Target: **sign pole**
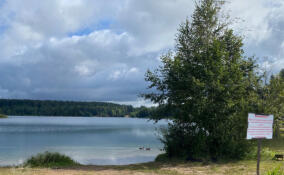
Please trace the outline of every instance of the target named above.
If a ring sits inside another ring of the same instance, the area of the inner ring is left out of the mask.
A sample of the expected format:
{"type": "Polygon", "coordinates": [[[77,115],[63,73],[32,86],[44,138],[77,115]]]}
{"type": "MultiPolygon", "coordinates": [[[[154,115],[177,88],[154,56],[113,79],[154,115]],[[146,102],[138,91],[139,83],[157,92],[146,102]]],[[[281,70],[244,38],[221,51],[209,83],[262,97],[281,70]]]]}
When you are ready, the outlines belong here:
{"type": "Polygon", "coordinates": [[[260,139],[256,139],[258,140],[258,144],[257,157],[257,175],[260,175],[259,171],[260,167],[261,152],[261,139],[259,138],[260,139]]]}

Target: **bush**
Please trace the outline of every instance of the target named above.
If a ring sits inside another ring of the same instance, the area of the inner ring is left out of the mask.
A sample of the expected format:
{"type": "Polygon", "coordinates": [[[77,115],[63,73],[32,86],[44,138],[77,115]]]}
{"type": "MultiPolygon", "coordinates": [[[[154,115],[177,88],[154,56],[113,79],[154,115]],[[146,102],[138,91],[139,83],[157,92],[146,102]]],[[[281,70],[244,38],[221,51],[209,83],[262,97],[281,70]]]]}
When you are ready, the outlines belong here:
{"type": "Polygon", "coordinates": [[[160,154],[155,158],[155,162],[168,162],[170,160],[168,156],[166,155],[168,154],[163,153],[165,154],[160,154]]]}
{"type": "Polygon", "coordinates": [[[0,114],[0,118],[7,118],[7,116],[3,114],[0,114]]]}
{"type": "Polygon", "coordinates": [[[161,140],[164,144],[164,146],[166,153],[169,158],[178,158],[182,160],[193,161],[207,161],[211,160],[213,161],[233,159],[240,159],[244,158],[246,153],[250,151],[251,147],[248,141],[244,139],[240,139],[238,140],[231,136],[234,134],[223,135],[223,138],[217,137],[214,139],[209,136],[205,130],[197,128],[195,133],[191,132],[195,126],[191,124],[180,124],[177,123],[173,124],[169,124],[167,130],[162,130],[163,136],[161,140]]]}
{"type": "Polygon", "coordinates": [[[77,163],[69,157],[58,153],[44,152],[45,153],[40,153],[35,156],[33,156],[27,160],[25,161],[24,166],[35,167],[62,167],[78,165],[78,163],[77,163]]]}
{"type": "MultiPolygon", "coordinates": [[[[264,160],[269,160],[273,159],[276,153],[277,152],[273,151],[268,148],[262,148],[261,151],[261,159],[264,160]]],[[[244,158],[248,160],[257,160],[257,149],[255,146],[254,149],[253,149],[249,152],[246,154],[244,158]]]]}

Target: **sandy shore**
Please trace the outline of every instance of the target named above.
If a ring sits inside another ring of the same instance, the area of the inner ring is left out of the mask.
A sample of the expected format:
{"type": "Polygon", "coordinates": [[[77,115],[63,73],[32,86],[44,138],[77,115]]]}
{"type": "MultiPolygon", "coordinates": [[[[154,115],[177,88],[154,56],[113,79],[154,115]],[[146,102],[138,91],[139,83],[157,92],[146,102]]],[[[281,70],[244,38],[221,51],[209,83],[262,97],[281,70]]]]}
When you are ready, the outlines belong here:
{"type": "MultiPolygon", "coordinates": [[[[0,168],[0,175],[220,175],[255,175],[256,161],[238,161],[240,162],[220,163],[212,163],[208,164],[200,163],[164,163],[166,164],[158,163],[149,163],[132,165],[120,166],[79,166],[57,169],[33,168],[26,168],[4,167],[0,168]]],[[[270,170],[279,166],[284,168],[284,161],[262,161],[261,164],[261,172],[264,173],[270,170]]]]}

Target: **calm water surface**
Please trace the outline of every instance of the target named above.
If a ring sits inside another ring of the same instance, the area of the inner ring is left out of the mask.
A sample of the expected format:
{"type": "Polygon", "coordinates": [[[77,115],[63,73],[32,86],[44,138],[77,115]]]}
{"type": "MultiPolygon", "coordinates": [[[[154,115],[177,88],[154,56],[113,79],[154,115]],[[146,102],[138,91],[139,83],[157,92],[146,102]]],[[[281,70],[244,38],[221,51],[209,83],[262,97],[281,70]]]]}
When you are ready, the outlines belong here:
{"type": "Polygon", "coordinates": [[[160,149],[162,145],[158,138],[159,134],[158,129],[161,127],[166,127],[166,121],[162,121],[156,124],[146,119],[120,118],[79,117],[8,117],[10,118],[0,120],[0,166],[13,165],[17,165],[21,163],[26,159],[31,156],[43,151],[59,152],[68,155],[78,162],[84,164],[111,165],[119,165],[145,162],[154,160],[155,156],[161,153],[160,149]],[[151,151],[145,151],[137,149],[142,146],[147,147],[151,147],[151,151]]]}

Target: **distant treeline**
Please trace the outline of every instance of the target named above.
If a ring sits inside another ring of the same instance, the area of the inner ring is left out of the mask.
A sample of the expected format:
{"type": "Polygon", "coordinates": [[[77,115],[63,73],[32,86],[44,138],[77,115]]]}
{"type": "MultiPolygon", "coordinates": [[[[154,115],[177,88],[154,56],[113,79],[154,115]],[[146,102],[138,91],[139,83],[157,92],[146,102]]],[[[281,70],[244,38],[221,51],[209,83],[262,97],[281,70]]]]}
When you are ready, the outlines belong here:
{"type": "Polygon", "coordinates": [[[84,102],[62,101],[58,101],[26,100],[2,99],[0,99],[0,113],[8,115],[21,116],[90,116],[113,117],[124,117],[128,116],[129,117],[146,118],[150,117],[155,108],[149,108],[143,107],[135,108],[130,105],[121,105],[112,103],[100,102],[84,102]]]}

